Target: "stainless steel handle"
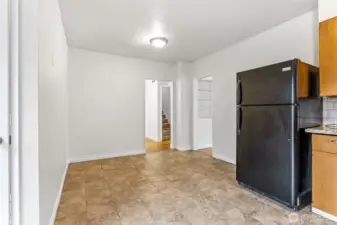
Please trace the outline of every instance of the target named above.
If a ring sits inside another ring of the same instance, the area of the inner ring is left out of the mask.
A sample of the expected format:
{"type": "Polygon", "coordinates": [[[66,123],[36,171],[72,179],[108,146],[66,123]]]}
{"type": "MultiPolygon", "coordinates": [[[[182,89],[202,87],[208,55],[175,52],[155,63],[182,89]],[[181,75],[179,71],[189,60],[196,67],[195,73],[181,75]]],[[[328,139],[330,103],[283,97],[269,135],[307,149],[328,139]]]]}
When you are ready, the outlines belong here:
{"type": "Polygon", "coordinates": [[[337,140],[330,140],[331,143],[333,143],[337,144],[337,140]]]}
{"type": "Polygon", "coordinates": [[[0,146],[3,142],[3,140],[0,136],[0,146]]]}

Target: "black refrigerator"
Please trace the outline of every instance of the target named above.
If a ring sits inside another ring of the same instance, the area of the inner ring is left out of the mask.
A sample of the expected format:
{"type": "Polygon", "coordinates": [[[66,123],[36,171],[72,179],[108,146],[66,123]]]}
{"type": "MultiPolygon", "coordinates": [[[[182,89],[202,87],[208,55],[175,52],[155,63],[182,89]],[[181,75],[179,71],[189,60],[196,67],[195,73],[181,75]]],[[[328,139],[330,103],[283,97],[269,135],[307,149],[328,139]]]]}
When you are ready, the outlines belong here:
{"type": "Polygon", "coordinates": [[[237,180],[242,187],[247,188],[274,200],[292,209],[300,209],[311,203],[311,136],[305,133],[304,129],[321,125],[322,121],[322,100],[319,96],[319,71],[316,67],[303,63],[297,59],[243,72],[237,73],[237,175],[237,180]],[[305,97],[300,97],[298,93],[303,89],[303,84],[306,85],[305,97]]]}

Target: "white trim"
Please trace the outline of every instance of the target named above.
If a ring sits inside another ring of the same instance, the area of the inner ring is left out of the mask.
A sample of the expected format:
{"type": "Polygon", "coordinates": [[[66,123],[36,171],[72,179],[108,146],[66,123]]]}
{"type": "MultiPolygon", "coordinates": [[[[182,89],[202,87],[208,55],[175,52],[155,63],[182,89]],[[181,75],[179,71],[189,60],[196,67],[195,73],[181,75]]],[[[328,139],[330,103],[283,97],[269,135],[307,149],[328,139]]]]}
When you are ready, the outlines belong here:
{"type": "Polygon", "coordinates": [[[67,162],[62,178],[60,188],[59,187],[58,195],[55,201],[53,210],[52,215],[50,219],[49,225],[54,225],[55,223],[58,209],[61,199],[63,188],[65,181],[66,176],[68,169],[68,165],[69,165],[67,162]]]}
{"type": "Polygon", "coordinates": [[[1,95],[0,104],[1,102],[0,114],[1,120],[0,135],[4,143],[0,147],[0,184],[1,182],[0,191],[0,224],[10,224],[12,219],[10,199],[12,192],[11,182],[12,180],[12,170],[11,166],[12,160],[11,146],[8,144],[11,133],[10,119],[9,116],[11,112],[11,86],[12,64],[12,22],[11,7],[12,1],[7,0],[0,3],[1,16],[0,21],[1,30],[0,47],[2,49],[0,55],[0,70],[1,75],[0,80],[1,95]]]}
{"type": "Polygon", "coordinates": [[[212,148],[212,144],[206,144],[206,145],[199,147],[195,149],[192,149],[196,151],[208,148],[212,148]]]}
{"type": "Polygon", "coordinates": [[[69,158],[69,163],[83,162],[88,161],[98,160],[103,159],[114,158],[119,157],[136,155],[145,154],[145,149],[141,150],[134,150],[126,152],[120,153],[110,153],[95,155],[81,156],[77,157],[73,157],[69,158]]]}
{"type": "Polygon", "coordinates": [[[175,84],[173,80],[169,85],[170,87],[170,122],[171,134],[170,139],[171,145],[170,143],[170,148],[173,149],[175,148],[176,127],[175,122],[175,111],[176,107],[175,102],[175,84]]]}
{"type": "Polygon", "coordinates": [[[337,222],[337,216],[332,215],[316,208],[312,207],[312,212],[316,214],[326,218],[335,222],[337,222]]]}
{"type": "Polygon", "coordinates": [[[11,68],[10,93],[10,97],[11,125],[11,129],[12,143],[10,152],[11,156],[11,178],[12,212],[12,217],[11,219],[12,225],[17,225],[21,224],[20,219],[21,219],[20,212],[20,200],[21,196],[20,191],[20,162],[19,139],[19,76],[19,72],[20,68],[19,63],[19,21],[20,14],[19,11],[20,1],[16,0],[10,0],[10,21],[11,25],[10,30],[10,42],[11,62],[10,64],[11,68]]]}
{"type": "Polygon", "coordinates": [[[214,150],[212,155],[214,159],[215,157],[216,159],[230,163],[234,165],[236,165],[236,161],[228,157],[224,156],[214,153],[214,150]]]}
{"type": "Polygon", "coordinates": [[[163,137],[162,136],[162,85],[164,84],[160,84],[160,81],[158,81],[158,105],[157,103],[158,107],[157,110],[158,122],[157,133],[159,141],[162,141],[163,137]]]}
{"type": "Polygon", "coordinates": [[[160,140],[155,139],[157,138],[151,137],[145,137],[148,139],[155,142],[160,142],[160,140]]]}
{"type": "Polygon", "coordinates": [[[188,151],[193,149],[189,147],[188,147],[177,147],[176,149],[180,151],[188,151]]]}
{"type": "Polygon", "coordinates": [[[192,142],[193,150],[198,150],[197,131],[198,133],[198,80],[199,79],[195,78],[193,80],[192,103],[192,122],[193,120],[192,127],[192,142]]]}
{"type": "Polygon", "coordinates": [[[162,141],[162,91],[162,86],[165,86],[170,88],[170,100],[171,104],[170,106],[171,110],[170,114],[171,136],[171,141],[170,148],[174,150],[176,143],[175,144],[176,135],[176,128],[175,124],[176,120],[176,104],[175,91],[176,87],[174,81],[156,80],[158,87],[158,110],[157,114],[158,118],[157,137],[155,138],[146,136],[146,125],[147,127],[146,120],[146,100],[147,102],[146,95],[146,81],[151,80],[155,80],[153,79],[146,79],[145,82],[145,93],[144,97],[145,113],[144,125],[145,129],[145,138],[148,138],[153,141],[158,142],[162,141]]]}

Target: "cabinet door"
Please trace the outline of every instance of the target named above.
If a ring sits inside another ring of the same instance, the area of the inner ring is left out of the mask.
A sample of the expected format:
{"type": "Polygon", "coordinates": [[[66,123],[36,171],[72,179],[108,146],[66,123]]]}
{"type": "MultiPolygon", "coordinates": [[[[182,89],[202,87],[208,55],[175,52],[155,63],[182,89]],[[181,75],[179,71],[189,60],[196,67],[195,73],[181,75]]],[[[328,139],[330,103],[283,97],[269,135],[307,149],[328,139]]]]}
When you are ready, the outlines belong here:
{"type": "Polygon", "coordinates": [[[337,17],[328,20],[320,23],[320,80],[321,96],[337,96],[337,17]]]}
{"type": "Polygon", "coordinates": [[[330,214],[337,216],[337,158],[337,154],[334,154],[317,151],[313,151],[313,184],[312,188],[313,194],[313,207],[321,210],[330,214]]]}

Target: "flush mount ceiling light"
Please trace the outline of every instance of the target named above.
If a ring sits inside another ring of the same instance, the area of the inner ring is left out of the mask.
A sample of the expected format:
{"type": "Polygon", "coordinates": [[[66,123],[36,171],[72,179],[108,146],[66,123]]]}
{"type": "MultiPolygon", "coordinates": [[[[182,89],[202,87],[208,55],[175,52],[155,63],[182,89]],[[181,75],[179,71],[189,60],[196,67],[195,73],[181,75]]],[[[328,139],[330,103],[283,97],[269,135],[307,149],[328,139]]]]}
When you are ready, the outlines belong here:
{"type": "Polygon", "coordinates": [[[157,48],[163,48],[168,42],[169,41],[165,38],[163,37],[157,37],[150,39],[151,46],[152,45],[157,48]]]}

